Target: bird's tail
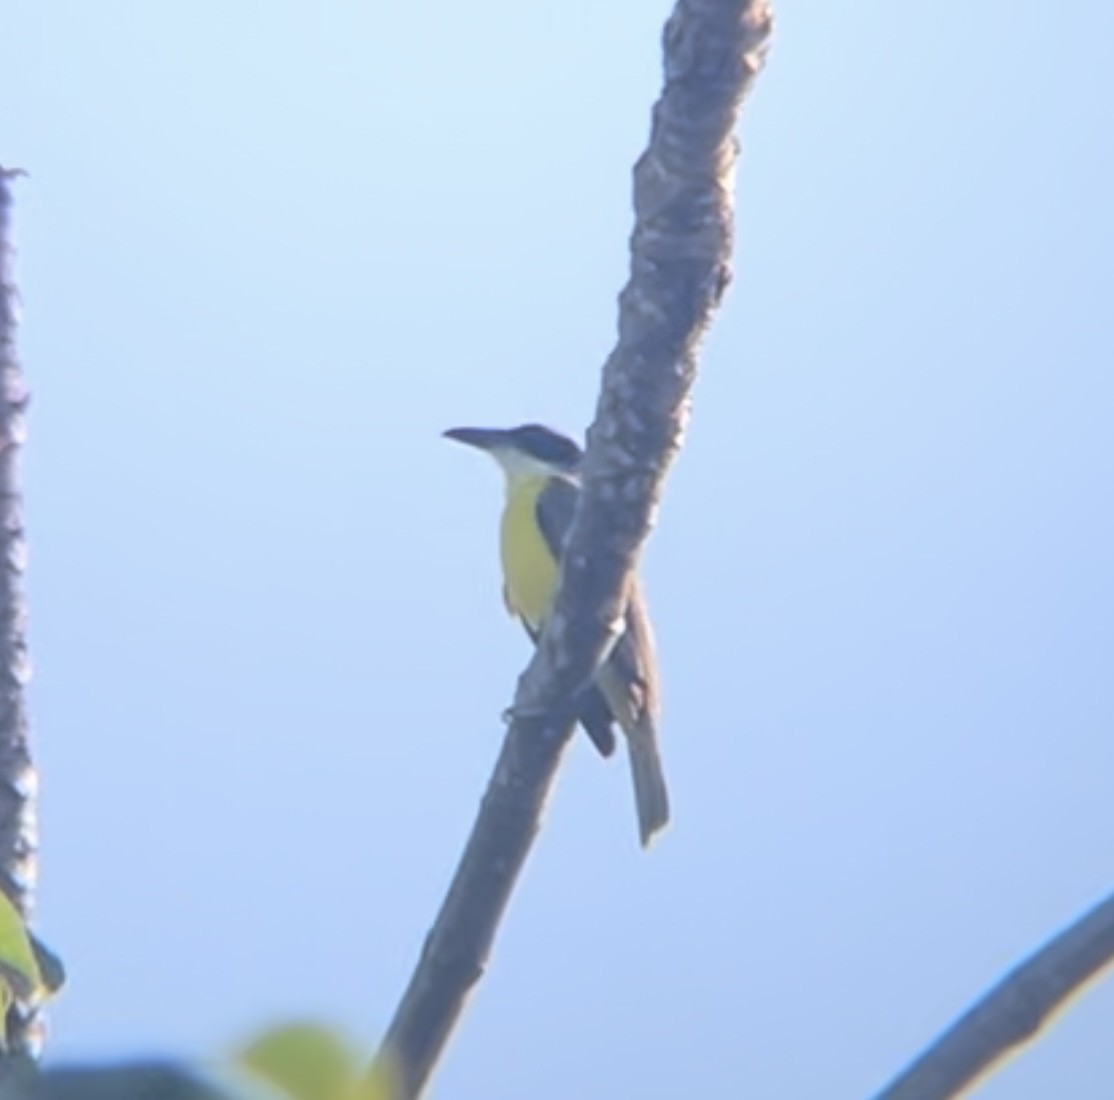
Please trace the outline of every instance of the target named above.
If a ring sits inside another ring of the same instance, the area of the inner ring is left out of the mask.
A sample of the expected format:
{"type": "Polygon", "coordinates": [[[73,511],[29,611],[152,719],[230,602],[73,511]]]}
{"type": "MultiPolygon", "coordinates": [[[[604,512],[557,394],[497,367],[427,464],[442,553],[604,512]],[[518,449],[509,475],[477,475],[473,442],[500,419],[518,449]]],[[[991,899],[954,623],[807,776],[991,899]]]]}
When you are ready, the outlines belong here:
{"type": "Polygon", "coordinates": [[[651,717],[647,714],[627,732],[629,754],[641,843],[645,848],[655,834],[667,824],[670,817],[669,798],[658,748],[656,730],[651,717]]]}

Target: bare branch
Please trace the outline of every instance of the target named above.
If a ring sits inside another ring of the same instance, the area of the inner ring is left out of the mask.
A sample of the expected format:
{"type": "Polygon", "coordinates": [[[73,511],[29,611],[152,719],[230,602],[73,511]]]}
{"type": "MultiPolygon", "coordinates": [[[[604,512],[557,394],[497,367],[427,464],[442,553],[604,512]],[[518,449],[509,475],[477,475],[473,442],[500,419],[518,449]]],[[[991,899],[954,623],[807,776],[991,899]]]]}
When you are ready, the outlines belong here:
{"type": "Polygon", "coordinates": [[[511,724],[462,859],[384,1042],[402,1067],[408,1097],[421,1093],[471,989],[483,972],[500,919],[539,826],[541,813],[574,721],[570,701],[589,680],[613,641],[640,546],[648,531],[668,467],[679,446],[700,341],[729,281],[733,222],[733,170],[738,148],[732,135],[743,96],[759,70],[772,25],[765,0],[679,0],[664,33],[665,88],[654,110],[650,144],[634,169],[634,224],[630,280],[620,296],[619,340],[605,367],[595,422],[589,432],[583,491],[569,542],[557,602],[530,665],[519,682],[511,724]]]}
{"type": "Polygon", "coordinates": [[[1007,1054],[1031,1040],[1060,1008],[1114,960],[1114,897],[1113,893],[1010,972],[877,1096],[874,1100],[946,1100],[959,1095],[998,1064],[1007,1054]]]}
{"type": "MultiPolygon", "coordinates": [[[[35,779],[29,748],[24,692],[28,669],[22,577],[25,554],[21,496],[19,486],[18,453],[24,437],[24,413],[28,399],[16,353],[17,293],[13,271],[14,250],[10,239],[12,202],[10,182],[23,173],[0,168],[0,887],[25,919],[29,918],[36,855],[34,787],[35,779]]],[[[36,1045],[39,1037],[33,1014],[26,1006],[14,1006],[4,1022],[8,1050],[18,1054],[36,1045]]]]}

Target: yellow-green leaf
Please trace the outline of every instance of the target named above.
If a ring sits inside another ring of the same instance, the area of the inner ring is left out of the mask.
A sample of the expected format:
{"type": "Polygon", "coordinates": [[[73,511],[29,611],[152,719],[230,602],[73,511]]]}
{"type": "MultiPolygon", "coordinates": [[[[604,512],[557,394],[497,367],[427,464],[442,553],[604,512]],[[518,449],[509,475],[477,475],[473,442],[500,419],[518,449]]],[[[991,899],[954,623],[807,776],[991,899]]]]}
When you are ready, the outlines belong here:
{"type": "Polygon", "coordinates": [[[340,1037],[327,1028],[309,1023],[298,1023],[271,1029],[252,1041],[237,1057],[238,1063],[291,1100],[354,1100],[360,1087],[362,1072],[361,1061],[340,1037]]]}
{"type": "Polygon", "coordinates": [[[0,1005],[5,1011],[13,999],[26,1000],[43,994],[44,990],[41,974],[23,921],[18,911],[4,893],[0,890],[0,1005]]]}

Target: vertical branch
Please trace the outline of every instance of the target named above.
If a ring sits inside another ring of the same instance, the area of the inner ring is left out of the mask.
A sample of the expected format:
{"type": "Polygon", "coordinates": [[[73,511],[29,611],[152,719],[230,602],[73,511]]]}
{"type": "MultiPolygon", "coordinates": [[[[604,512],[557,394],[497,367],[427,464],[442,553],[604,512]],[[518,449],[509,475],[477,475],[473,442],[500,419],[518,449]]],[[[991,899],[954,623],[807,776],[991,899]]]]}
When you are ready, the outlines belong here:
{"type": "Polygon", "coordinates": [[[772,12],[766,0],[678,0],[663,32],[664,89],[654,108],[649,145],[634,166],[630,278],[619,296],[618,340],[603,369],[603,382],[584,462],[584,487],[563,565],[563,583],[539,647],[560,672],[561,687],[589,680],[608,638],[617,630],[625,609],[627,580],[654,515],[668,469],[680,446],[700,345],[732,276],[735,164],[739,148],[733,133],[744,98],[761,68],[772,30],[772,12]]]}
{"type": "Polygon", "coordinates": [[[733,218],[734,128],[743,97],[760,68],[772,25],[766,0],[679,0],[663,35],[665,86],[654,112],[650,143],[634,171],[635,226],[631,241],[631,274],[620,297],[619,340],[605,367],[595,422],[589,433],[582,492],[566,551],[556,604],[516,694],[513,720],[454,878],[383,1044],[400,1069],[407,1099],[422,1092],[461,1012],[468,992],[481,976],[506,905],[528,855],[575,716],[569,702],[592,677],[624,612],[629,583],[671,460],[679,445],[699,344],[729,281],[733,218]]]}
{"type": "MultiPolygon", "coordinates": [[[[24,688],[29,676],[22,585],[25,549],[18,462],[19,449],[23,441],[27,396],[16,352],[18,301],[13,269],[14,249],[11,239],[11,182],[22,173],[0,168],[0,887],[26,920],[30,914],[36,852],[34,787],[35,776],[30,755],[24,688]]],[[[34,1047],[37,1041],[34,1013],[19,1004],[10,1010],[4,1024],[8,1050],[19,1055],[34,1047]]]]}

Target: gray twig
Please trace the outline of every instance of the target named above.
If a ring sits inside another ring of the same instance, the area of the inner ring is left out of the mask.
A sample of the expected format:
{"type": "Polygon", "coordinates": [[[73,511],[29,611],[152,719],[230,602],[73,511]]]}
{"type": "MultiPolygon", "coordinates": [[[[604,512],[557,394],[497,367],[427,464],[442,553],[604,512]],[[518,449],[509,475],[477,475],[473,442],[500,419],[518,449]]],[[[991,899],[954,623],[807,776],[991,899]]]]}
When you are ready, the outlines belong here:
{"type": "Polygon", "coordinates": [[[891,1083],[875,1096],[875,1100],[946,1100],[959,1095],[999,1063],[1009,1053],[1035,1037],[1050,1017],[1114,960],[1114,895],[1109,896],[1022,962],[984,996],[891,1083]]]}
{"type": "MultiPolygon", "coordinates": [[[[23,172],[0,168],[0,887],[26,921],[30,914],[36,860],[34,783],[35,779],[30,753],[24,689],[29,675],[22,584],[25,551],[18,457],[24,434],[24,413],[28,399],[16,351],[18,294],[13,271],[14,249],[11,240],[11,181],[23,172]]],[[[38,1035],[34,1011],[27,1005],[14,1005],[3,1022],[7,1050],[18,1055],[37,1045],[38,1035]]]]}
{"type": "Polygon", "coordinates": [[[634,168],[635,225],[631,241],[631,274],[620,296],[619,339],[605,366],[595,421],[589,432],[583,491],[568,545],[557,603],[516,693],[512,721],[460,863],[384,1042],[399,1064],[408,1098],[421,1093],[471,989],[482,973],[504,908],[539,827],[541,813],[574,721],[570,701],[590,679],[614,636],[640,547],[650,527],[666,472],[680,444],[699,343],[729,282],[733,232],[733,171],[738,149],[733,134],[741,102],[761,66],[773,22],[765,0],[679,0],[663,34],[665,87],[654,109],[650,144],[634,168]]]}

